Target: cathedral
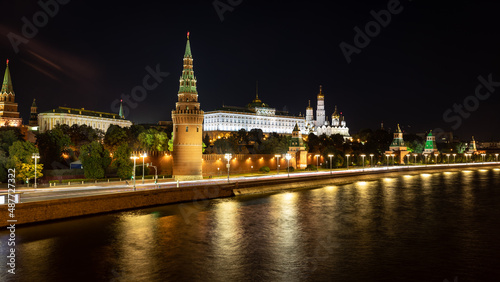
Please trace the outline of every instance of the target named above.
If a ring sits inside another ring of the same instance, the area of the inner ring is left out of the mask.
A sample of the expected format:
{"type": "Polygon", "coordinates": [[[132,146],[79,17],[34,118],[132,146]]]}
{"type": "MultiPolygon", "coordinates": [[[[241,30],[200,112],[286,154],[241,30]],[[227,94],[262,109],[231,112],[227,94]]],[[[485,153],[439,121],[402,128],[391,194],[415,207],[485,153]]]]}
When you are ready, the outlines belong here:
{"type": "Polygon", "coordinates": [[[326,134],[328,136],[339,134],[343,136],[345,140],[350,139],[349,130],[344,119],[342,113],[339,114],[336,105],[334,112],[331,117],[331,122],[329,122],[325,112],[325,96],[323,92],[322,86],[320,86],[320,91],[317,97],[316,120],[314,120],[314,111],[309,102],[309,105],[306,109],[306,124],[308,131],[318,135],[326,134]]]}

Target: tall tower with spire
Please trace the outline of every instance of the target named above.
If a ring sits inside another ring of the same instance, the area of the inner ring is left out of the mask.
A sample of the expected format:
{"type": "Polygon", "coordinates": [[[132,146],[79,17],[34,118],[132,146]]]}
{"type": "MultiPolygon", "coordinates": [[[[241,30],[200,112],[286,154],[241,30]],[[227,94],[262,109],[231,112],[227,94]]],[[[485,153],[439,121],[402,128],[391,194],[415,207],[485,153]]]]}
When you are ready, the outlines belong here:
{"type": "Polygon", "coordinates": [[[38,115],[36,103],[35,99],[34,98],[31,108],[30,115],[29,126],[35,127],[38,126],[38,115]]]}
{"type": "Polygon", "coordinates": [[[310,124],[312,124],[314,117],[313,108],[311,106],[310,99],[309,102],[307,109],[306,107],[306,122],[310,124]]]}
{"type": "Polygon", "coordinates": [[[317,96],[317,101],[316,120],[316,126],[319,127],[323,126],[325,122],[325,118],[324,95],[322,91],[322,87],[320,84],[320,91],[317,96]]]}
{"type": "Polygon", "coordinates": [[[435,137],[432,133],[432,129],[427,136],[426,139],[426,141],[423,153],[426,154],[430,154],[437,153],[438,151],[436,143],[435,137]]]}
{"type": "Polygon", "coordinates": [[[182,180],[193,180],[202,179],[202,128],[204,113],[200,108],[196,83],[197,81],[193,69],[193,59],[190,46],[189,35],[188,31],[185,52],[183,62],[183,70],[180,78],[180,82],[176,107],[172,112],[173,130],[173,175],[175,179],[182,180]]]}
{"type": "Polygon", "coordinates": [[[0,126],[5,126],[20,127],[22,124],[22,120],[19,116],[18,107],[17,103],[15,103],[15,94],[13,88],[9,67],[9,59],[6,62],[6,68],[0,94],[0,126]]]}

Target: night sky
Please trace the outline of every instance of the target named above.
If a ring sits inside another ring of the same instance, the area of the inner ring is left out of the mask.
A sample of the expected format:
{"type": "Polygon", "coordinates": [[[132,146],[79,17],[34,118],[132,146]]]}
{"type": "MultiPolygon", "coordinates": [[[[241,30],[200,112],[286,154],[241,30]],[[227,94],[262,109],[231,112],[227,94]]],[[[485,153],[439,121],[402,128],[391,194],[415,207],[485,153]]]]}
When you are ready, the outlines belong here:
{"type": "Polygon", "coordinates": [[[500,139],[499,123],[500,87],[487,98],[485,86],[480,91],[482,99],[474,98],[479,76],[500,82],[499,1],[439,1],[401,0],[398,7],[396,1],[274,1],[218,0],[220,10],[225,4],[232,9],[224,12],[222,22],[212,1],[139,1],[130,6],[118,1],[72,0],[65,4],[43,24],[43,16],[38,19],[40,26],[32,38],[18,46],[20,52],[15,52],[8,35],[23,36],[23,16],[33,23],[33,15],[42,10],[37,1],[3,1],[0,7],[2,18],[0,25],[0,60],[9,59],[16,97],[25,124],[28,120],[31,101],[36,98],[40,112],[63,106],[110,112],[114,110],[113,103],[123,94],[128,95],[135,86],[141,85],[148,66],[169,73],[126,117],[136,123],[156,123],[160,120],[171,120],[170,112],[175,105],[186,40],[186,31],[190,30],[195,74],[198,80],[199,99],[203,110],[210,111],[223,105],[244,106],[255,97],[255,81],[259,80],[259,97],[277,110],[287,110],[292,114],[304,113],[309,99],[315,107],[319,84],[324,87],[327,115],[331,115],[336,104],[343,113],[352,134],[364,128],[378,128],[383,120],[385,128],[394,128],[398,122],[405,132],[422,132],[437,128],[454,131],[464,141],[475,135],[477,140],[500,139]],[[369,12],[387,10],[389,4],[394,9],[391,18],[359,53],[351,54],[349,64],[339,45],[343,42],[354,46],[355,27],[362,29],[375,18],[369,12]],[[465,98],[469,103],[460,124],[452,106],[464,104],[465,98]],[[442,116],[449,109],[453,110],[446,121],[442,116]]]}

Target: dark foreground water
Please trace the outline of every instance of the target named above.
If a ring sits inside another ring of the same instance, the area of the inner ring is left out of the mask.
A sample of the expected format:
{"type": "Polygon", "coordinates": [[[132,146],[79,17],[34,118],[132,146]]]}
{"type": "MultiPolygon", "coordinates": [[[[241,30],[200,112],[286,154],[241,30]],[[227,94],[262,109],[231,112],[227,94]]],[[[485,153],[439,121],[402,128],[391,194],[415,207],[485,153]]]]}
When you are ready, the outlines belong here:
{"type": "Polygon", "coordinates": [[[250,196],[165,206],[17,228],[16,275],[6,274],[7,232],[0,232],[1,268],[0,281],[440,281],[500,281],[500,169],[490,169],[383,178],[373,181],[261,196],[250,196]]]}

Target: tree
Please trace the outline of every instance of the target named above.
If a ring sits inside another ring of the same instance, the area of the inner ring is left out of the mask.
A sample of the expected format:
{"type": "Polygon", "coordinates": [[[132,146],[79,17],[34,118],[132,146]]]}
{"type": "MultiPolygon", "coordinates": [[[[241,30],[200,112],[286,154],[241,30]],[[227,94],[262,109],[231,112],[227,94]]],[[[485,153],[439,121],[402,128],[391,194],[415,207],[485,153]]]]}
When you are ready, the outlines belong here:
{"type": "Polygon", "coordinates": [[[113,152],[123,143],[128,141],[127,130],[117,125],[110,125],[105,135],[103,140],[105,148],[113,152]]]}
{"type": "Polygon", "coordinates": [[[130,159],[132,151],[129,146],[128,143],[121,143],[117,148],[113,156],[114,157],[113,166],[113,167],[117,169],[117,173],[118,177],[125,179],[129,178],[132,176],[133,172],[133,161],[130,159]]]}
{"type": "Polygon", "coordinates": [[[169,141],[167,133],[153,128],[151,128],[142,132],[138,135],[138,139],[141,147],[141,149],[148,151],[155,151],[159,152],[168,150],[168,143],[169,141]]]}
{"type": "MultiPolygon", "coordinates": [[[[22,181],[26,180],[26,178],[30,179],[34,178],[35,165],[32,157],[33,153],[38,153],[38,151],[34,144],[27,141],[16,141],[9,148],[9,159],[7,162],[7,167],[16,169],[16,181],[22,181]]],[[[37,164],[37,176],[42,177],[43,164],[37,164]]]]}
{"type": "Polygon", "coordinates": [[[111,159],[109,151],[104,149],[103,145],[96,141],[91,142],[91,143],[84,145],[80,149],[80,160],[82,163],[85,177],[89,179],[96,179],[103,178],[105,174],[105,169],[111,164],[111,159]]]}
{"type": "Polygon", "coordinates": [[[47,167],[51,166],[55,163],[64,164],[59,167],[68,165],[62,157],[62,152],[68,152],[71,145],[71,141],[69,136],[65,134],[61,128],[57,127],[44,133],[37,134],[37,138],[36,143],[40,151],[40,161],[47,167]]]}
{"type": "Polygon", "coordinates": [[[23,139],[21,134],[18,128],[8,128],[7,126],[6,130],[0,130],[0,149],[7,153],[8,153],[9,147],[16,141],[20,141],[23,139]]]}

